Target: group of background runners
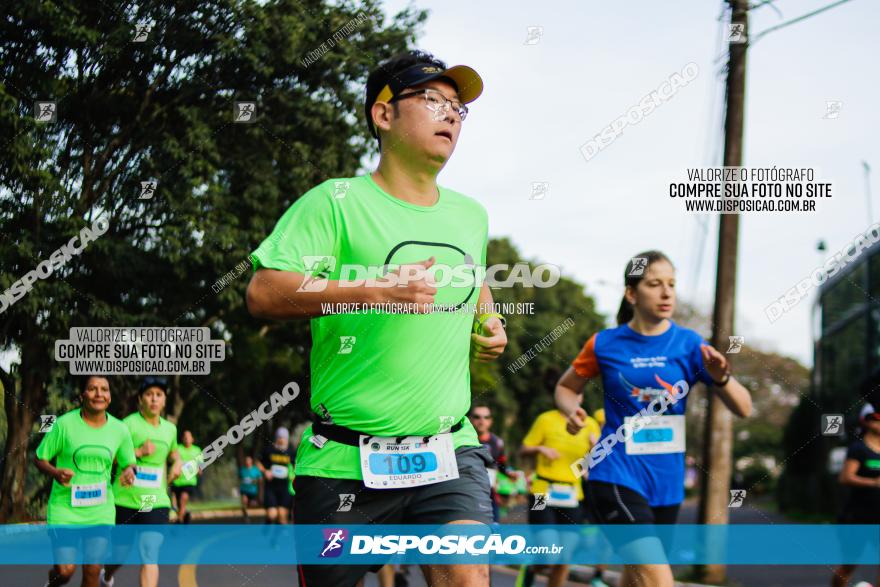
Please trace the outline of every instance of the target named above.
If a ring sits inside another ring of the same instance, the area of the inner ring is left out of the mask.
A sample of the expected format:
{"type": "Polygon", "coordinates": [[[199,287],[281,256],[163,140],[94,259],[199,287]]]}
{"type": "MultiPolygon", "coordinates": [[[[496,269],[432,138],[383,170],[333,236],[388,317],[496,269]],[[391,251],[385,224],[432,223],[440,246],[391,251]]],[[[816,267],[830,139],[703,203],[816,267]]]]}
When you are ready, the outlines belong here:
{"type": "MultiPolygon", "coordinates": [[[[244,508],[253,496],[255,469],[261,474],[270,517],[286,522],[292,491],[296,489],[296,524],[491,524],[498,516],[489,471],[506,468],[502,443],[488,431],[486,406],[471,406],[470,362],[497,360],[507,345],[505,317],[491,311],[493,295],[486,283],[438,285],[430,267],[486,266],[489,215],[475,199],[436,184],[436,176],[452,155],[470,104],[482,93],[483,81],[470,66],[451,67],[427,53],[412,51],[383,62],[368,77],[363,108],[369,130],[379,142],[380,160],[375,172],[355,177],[329,179],[299,197],[252,255],[254,272],[247,290],[247,308],[256,318],[274,320],[311,319],[311,425],[303,433],[295,458],[295,481],[287,431],[281,429],[261,462],[247,461],[241,471],[244,508]],[[335,304],[408,305],[413,313],[324,313],[335,304]],[[355,265],[390,269],[376,282],[346,282],[340,268],[355,265]],[[426,453],[435,467],[417,480],[403,473],[426,463],[426,453]],[[477,305],[477,313],[430,311],[432,303],[454,308],[477,305]],[[340,508],[341,496],[353,496],[354,507],[340,508]],[[394,457],[381,452],[393,445],[394,457]]],[[[648,251],[633,256],[624,271],[625,288],[615,326],[591,335],[553,389],[535,391],[554,394],[556,409],[540,414],[525,437],[519,454],[537,458],[528,514],[532,524],[675,524],[684,495],[685,457],[684,421],[689,389],[703,381],[736,416],[747,417],[753,408],[748,390],[731,376],[727,359],[693,331],[674,323],[676,269],[663,253],[648,251]],[[602,378],[604,423],[601,427],[581,406],[588,382],[602,378]],[[590,452],[583,480],[570,467],[590,452]],[[639,416],[659,405],[647,423],[639,416]]],[[[82,392],[83,408],[63,416],[38,450],[39,468],[56,479],[49,505],[49,523],[135,523],[168,519],[164,486],[155,488],[157,471],[170,459],[172,480],[181,471],[174,427],[158,417],[165,395],[141,388],[141,411],[121,423],[105,413],[110,397],[106,379],[92,378],[82,392]],[[148,493],[158,500],[149,516],[137,511],[138,498],[148,493]],[[111,487],[118,507],[114,513],[109,470],[114,459],[120,471],[111,487]],[[77,456],[87,469],[72,470],[77,456]]],[[[361,583],[371,565],[299,565],[300,586],[348,587],[361,583]]],[[[488,565],[445,565],[437,563],[421,567],[430,586],[488,586],[488,565]]],[[[669,564],[627,564],[618,585],[670,587],[674,582],[669,564]]],[[[846,468],[848,481],[873,490],[867,464],[878,447],[874,423],[862,446],[852,450],[846,468]]],[[[561,565],[551,569],[551,585],[562,585],[569,571],[561,565]]],[[[52,570],[52,580],[70,576],[71,569],[62,565],[52,570]]],[[[526,585],[537,569],[525,567],[519,580],[526,585]]],[[[102,578],[111,580],[116,567],[107,568],[102,578]]],[[[156,577],[147,564],[141,577],[156,577]]],[[[90,568],[87,576],[97,578],[101,569],[90,568]]]]}
{"type": "MultiPolygon", "coordinates": [[[[75,570],[74,560],[78,549],[87,554],[86,561],[98,561],[112,547],[115,560],[123,560],[134,546],[132,537],[136,538],[143,563],[140,570],[140,586],[145,587],[158,585],[159,570],[156,562],[163,535],[152,531],[115,535],[111,545],[109,529],[115,525],[168,525],[173,498],[177,522],[188,524],[192,518],[187,506],[198,484],[201,448],[195,445],[191,431],[184,431],[178,444],[177,427],[161,416],[165,407],[168,384],[163,377],[146,377],[138,388],[138,410],[120,421],[107,411],[111,402],[110,384],[105,376],[82,377],[78,391],[79,407],[57,418],[37,448],[35,462],[37,469],[54,479],[46,513],[56,562],[49,574],[48,585],[63,585],[69,581],[75,570]],[[65,526],[88,527],[85,533],[65,526]]],[[[288,443],[289,433],[284,427],[277,429],[275,443],[266,449],[255,467],[250,456],[240,471],[243,505],[246,498],[256,499],[257,493],[244,488],[258,487],[254,476],[266,480],[263,486],[268,522],[286,523],[292,506],[294,453],[288,443]]],[[[90,562],[83,565],[83,585],[112,586],[119,564],[106,565],[90,562]]]]}
{"type": "MultiPolygon", "coordinates": [[[[188,524],[190,516],[186,509],[189,497],[198,482],[199,468],[195,466],[184,468],[184,462],[195,462],[201,453],[189,431],[185,431],[179,445],[176,426],[162,417],[168,386],[164,377],[145,377],[138,390],[138,410],[120,421],[108,412],[112,397],[108,378],[100,376],[82,377],[78,396],[80,407],[58,417],[36,450],[37,469],[54,479],[47,509],[48,524],[60,527],[50,529],[56,563],[49,575],[48,585],[67,584],[75,570],[72,562],[79,547],[89,554],[88,559],[97,562],[110,546],[109,527],[116,525],[157,525],[169,523],[171,503],[168,492],[170,482],[178,510],[178,521],[188,524]],[[85,526],[91,530],[84,535],[62,526],[85,526]]],[[[109,586],[114,584],[113,576],[120,565],[83,564],[83,584],[109,586]]],[[[125,535],[135,536],[144,561],[155,561],[163,536],[155,531],[125,535]]],[[[159,571],[157,563],[146,562],[140,568],[140,585],[153,586],[158,584],[159,571]]],[[[116,559],[121,561],[135,544],[116,538],[112,545],[116,559]]]]}

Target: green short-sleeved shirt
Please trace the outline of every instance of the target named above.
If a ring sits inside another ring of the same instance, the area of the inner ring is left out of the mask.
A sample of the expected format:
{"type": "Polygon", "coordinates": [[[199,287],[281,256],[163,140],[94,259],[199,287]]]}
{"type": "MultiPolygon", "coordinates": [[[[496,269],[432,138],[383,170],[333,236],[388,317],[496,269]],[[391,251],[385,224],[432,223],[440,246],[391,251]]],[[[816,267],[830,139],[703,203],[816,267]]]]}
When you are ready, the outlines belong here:
{"type": "Polygon", "coordinates": [[[150,500],[153,509],[171,506],[167,491],[167,463],[170,453],[178,450],[177,441],[177,429],[175,425],[160,417],[158,426],[154,426],[146,421],[140,413],[136,412],[122,419],[130,433],[134,446],[139,449],[148,438],[153,444],[155,449],[152,454],[137,458],[137,468],[135,484],[124,488],[117,479],[113,487],[116,505],[139,510],[145,503],[144,496],[155,496],[155,501],[150,500]]]}
{"type": "MultiPolygon", "coordinates": [[[[439,200],[434,206],[417,206],[384,193],[369,175],[329,180],[308,191],[285,212],[273,231],[251,256],[255,269],[265,268],[325,276],[331,280],[352,280],[360,278],[352,265],[371,266],[411,264],[435,257],[438,287],[435,303],[452,307],[462,305],[462,311],[416,315],[380,313],[327,315],[311,320],[313,343],[311,354],[311,403],[314,411],[323,403],[334,422],[365,433],[389,436],[435,434],[462,420],[470,406],[469,348],[473,314],[482,284],[480,268],[484,267],[489,226],[485,209],[474,199],[439,186],[439,200]]],[[[296,474],[349,479],[362,479],[357,448],[329,441],[321,450],[309,441],[312,428],[306,429],[296,457],[296,474]]],[[[453,435],[454,446],[479,446],[475,431],[465,417],[462,429],[453,435]]]]}
{"type": "Polygon", "coordinates": [[[48,503],[48,523],[63,525],[111,525],[115,523],[114,495],[111,489],[111,472],[114,458],[121,469],[135,463],[134,447],[128,430],[121,421],[107,413],[107,423],[99,428],[93,428],[82,419],[78,408],[59,417],[51,429],[42,440],[36,451],[37,458],[49,461],[55,459],[56,468],[73,470],[74,474],[68,487],[54,481],[48,503]],[[104,483],[106,490],[106,502],[97,505],[72,507],[71,491],[74,485],[82,486],[104,483]]]}
{"type": "MultiPolygon", "coordinates": [[[[198,483],[198,470],[190,467],[184,467],[179,477],[172,481],[172,485],[177,487],[186,486],[196,486],[198,483]]],[[[201,455],[201,448],[194,444],[188,447],[178,443],[177,448],[181,461],[185,464],[190,461],[199,462],[201,455]]]]}

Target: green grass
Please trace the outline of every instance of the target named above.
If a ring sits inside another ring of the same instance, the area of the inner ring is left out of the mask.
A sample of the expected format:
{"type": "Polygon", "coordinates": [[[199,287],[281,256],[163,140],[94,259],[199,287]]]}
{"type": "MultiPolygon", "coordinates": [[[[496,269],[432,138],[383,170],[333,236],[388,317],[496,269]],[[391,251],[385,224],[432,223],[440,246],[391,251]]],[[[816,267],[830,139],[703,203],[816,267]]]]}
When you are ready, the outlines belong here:
{"type": "Polygon", "coordinates": [[[195,512],[213,510],[235,510],[240,508],[240,502],[233,500],[209,500],[205,501],[193,501],[188,504],[188,510],[195,512]]]}
{"type": "Polygon", "coordinates": [[[776,514],[784,516],[788,520],[798,523],[815,524],[836,523],[836,517],[830,514],[824,513],[809,512],[791,509],[784,512],[780,511],[778,505],[775,501],[771,501],[762,505],[762,509],[770,511],[776,514]]]}

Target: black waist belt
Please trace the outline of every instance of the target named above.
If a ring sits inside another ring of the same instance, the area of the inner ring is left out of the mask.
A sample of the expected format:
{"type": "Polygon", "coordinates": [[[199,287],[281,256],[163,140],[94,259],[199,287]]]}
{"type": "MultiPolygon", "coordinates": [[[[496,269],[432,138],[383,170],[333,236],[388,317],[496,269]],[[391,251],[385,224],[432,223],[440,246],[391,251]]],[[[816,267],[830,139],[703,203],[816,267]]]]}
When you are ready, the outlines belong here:
{"type": "Polygon", "coordinates": [[[575,482],[565,481],[558,481],[547,478],[536,474],[535,477],[540,480],[553,484],[559,484],[571,486],[575,486],[575,482]]]}
{"type": "MultiPolygon", "coordinates": [[[[358,447],[360,436],[364,435],[370,437],[376,436],[357,431],[337,424],[329,424],[320,420],[315,416],[312,427],[313,434],[322,436],[332,441],[351,446],[358,447]]],[[[449,429],[450,434],[456,432],[463,428],[464,418],[449,429]]],[[[397,436],[399,442],[407,436],[397,436]]],[[[426,435],[425,441],[433,435],[426,435]]]]}

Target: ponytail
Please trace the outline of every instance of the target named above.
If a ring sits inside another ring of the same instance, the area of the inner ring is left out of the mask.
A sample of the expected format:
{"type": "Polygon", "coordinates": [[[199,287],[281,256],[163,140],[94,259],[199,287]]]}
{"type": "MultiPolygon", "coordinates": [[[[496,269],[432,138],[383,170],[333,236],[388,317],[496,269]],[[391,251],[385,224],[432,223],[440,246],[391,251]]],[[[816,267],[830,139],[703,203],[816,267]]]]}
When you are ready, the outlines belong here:
{"type": "Polygon", "coordinates": [[[623,296],[616,317],[618,326],[628,323],[634,316],[634,309],[632,304],[623,296]]]}

